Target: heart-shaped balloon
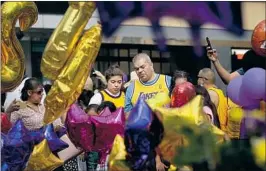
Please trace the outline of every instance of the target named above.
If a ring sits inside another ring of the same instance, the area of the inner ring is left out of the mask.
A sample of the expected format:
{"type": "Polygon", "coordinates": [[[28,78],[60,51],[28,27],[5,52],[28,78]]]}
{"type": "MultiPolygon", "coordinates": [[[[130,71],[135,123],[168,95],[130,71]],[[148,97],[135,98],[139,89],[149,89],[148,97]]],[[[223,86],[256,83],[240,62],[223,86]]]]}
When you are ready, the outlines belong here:
{"type": "Polygon", "coordinates": [[[151,123],[152,121],[152,112],[150,108],[147,104],[142,96],[140,96],[136,104],[132,109],[127,120],[126,127],[126,129],[147,129],[151,123]]]}
{"type": "Polygon", "coordinates": [[[122,135],[124,134],[125,126],[125,116],[123,108],[119,108],[114,112],[109,115],[103,114],[98,116],[94,115],[89,116],[95,127],[95,135],[96,133],[95,142],[93,148],[93,150],[98,151],[101,153],[101,157],[100,161],[103,161],[106,157],[106,153],[107,155],[110,151],[112,147],[112,145],[117,134],[122,135]]]}
{"type": "Polygon", "coordinates": [[[93,144],[94,134],[93,126],[90,120],[89,115],[84,112],[77,104],[72,104],[70,108],[67,113],[67,117],[65,122],[67,129],[69,137],[73,144],[77,147],[81,148],[86,151],[92,151],[93,144]]]}

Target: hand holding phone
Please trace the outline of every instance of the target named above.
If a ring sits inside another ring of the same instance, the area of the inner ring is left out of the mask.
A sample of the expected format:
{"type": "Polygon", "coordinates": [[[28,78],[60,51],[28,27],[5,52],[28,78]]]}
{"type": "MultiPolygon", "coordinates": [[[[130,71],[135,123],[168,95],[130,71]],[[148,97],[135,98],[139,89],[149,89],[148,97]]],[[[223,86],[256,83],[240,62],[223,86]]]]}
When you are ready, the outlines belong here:
{"type": "Polygon", "coordinates": [[[218,57],[215,49],[213,49],[209,38],[207,37],[206,36],[207,45],[206,50],[207,48],[207,55],[210,60],[214,62],[217,61],[218,57]]]}

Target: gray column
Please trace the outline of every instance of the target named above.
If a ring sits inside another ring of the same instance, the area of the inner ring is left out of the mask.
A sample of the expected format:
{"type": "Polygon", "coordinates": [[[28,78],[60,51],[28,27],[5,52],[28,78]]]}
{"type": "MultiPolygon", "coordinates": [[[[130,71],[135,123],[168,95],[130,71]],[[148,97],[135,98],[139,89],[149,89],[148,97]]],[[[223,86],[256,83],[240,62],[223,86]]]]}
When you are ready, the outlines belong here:
{"type": "Polygon", "coordinates": [[[26,75],[30,77],[32,76],[31,58],[31,41],[29,37],[23,37],[21,41],[20,41],[25,55],[25,59],[26,71],[26,75]]]}

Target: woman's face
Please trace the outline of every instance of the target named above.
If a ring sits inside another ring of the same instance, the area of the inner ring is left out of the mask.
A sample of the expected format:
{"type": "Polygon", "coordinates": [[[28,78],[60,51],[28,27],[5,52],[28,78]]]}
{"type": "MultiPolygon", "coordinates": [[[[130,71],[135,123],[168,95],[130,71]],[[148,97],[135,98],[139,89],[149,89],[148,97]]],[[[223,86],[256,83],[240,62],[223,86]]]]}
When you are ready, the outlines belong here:
{"type": "Polygon", "coordinates": [[[28,94],[29,96],[28,101],[30,101],[32,103],[36,104],[40,104],[42,99],[44,89],[42,88],[44,87],[40,85],[40,87],[39,85],[36,89],[32,90],[28,90],[28,94]]]}
{"type": "Polygon", "coordinates": [[[120,92],[121,90],[122,85],[123,81],[122,80],[122,76],[114,76],[110,78],[107,83],[107,88],[112,94],[116,94],[120,92]]]}

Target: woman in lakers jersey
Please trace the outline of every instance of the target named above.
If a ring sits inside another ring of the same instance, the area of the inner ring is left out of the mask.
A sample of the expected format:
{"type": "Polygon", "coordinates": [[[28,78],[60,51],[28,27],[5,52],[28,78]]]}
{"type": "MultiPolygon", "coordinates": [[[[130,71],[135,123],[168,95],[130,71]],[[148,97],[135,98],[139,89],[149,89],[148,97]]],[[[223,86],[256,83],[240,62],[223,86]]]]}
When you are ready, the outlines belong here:
{"type": "Polygon", "coordinates": [[[123,107],[124,107],[125,100],[125,96],[124,92],[121,91],[123,80],[123,71],[119,69],[119,66],[117,65],[113,65],[105,71],[105,75],[107,82],[107,88],[94,95],[91,99],[89,104],[95,104],[100,105],[101,103],[105,101],[109,101],[115,104],[116,108],[123,107]]]}

